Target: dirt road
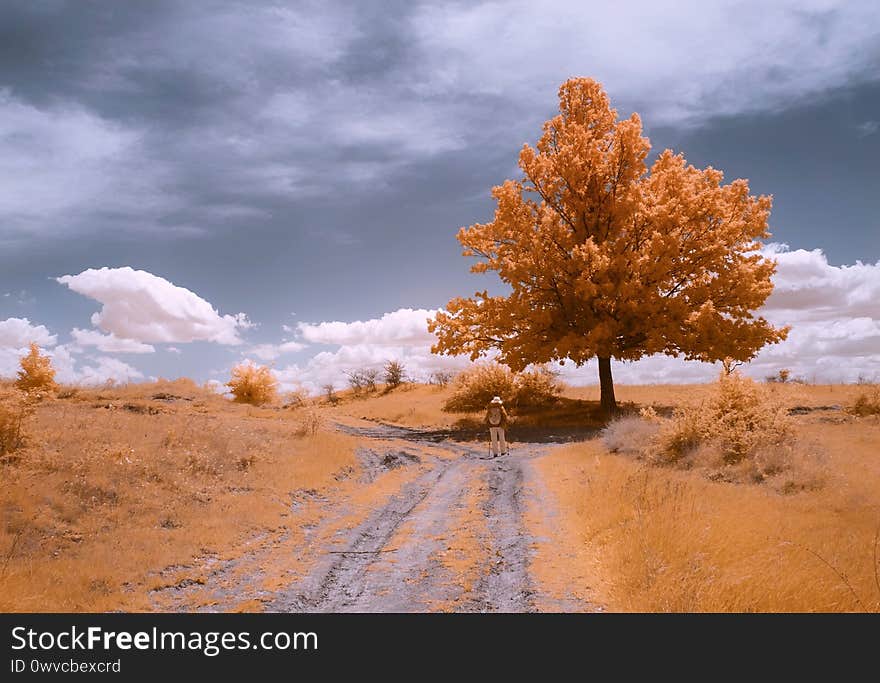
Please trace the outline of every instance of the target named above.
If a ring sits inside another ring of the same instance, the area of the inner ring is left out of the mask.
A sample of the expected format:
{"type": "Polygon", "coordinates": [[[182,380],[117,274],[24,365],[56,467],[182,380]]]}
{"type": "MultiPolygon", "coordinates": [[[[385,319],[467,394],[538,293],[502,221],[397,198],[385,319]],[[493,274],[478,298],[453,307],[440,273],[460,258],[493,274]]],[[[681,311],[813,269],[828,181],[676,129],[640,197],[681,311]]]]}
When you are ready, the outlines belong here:
{"type": "Polygon", "coordinates": [[[531,570],[537,533],[526,521],[526,506],[552,507],[552,501],[535,499],[544,495],[530,463],[555,446],[551,444],[516,444],[509,455],[490,459],[487,446],[477,442],[453,442],[438,432],[420,432],[393,426],[349,423],[335,426],[364,440],[359,453],[361,469],[355,473],[358,494],[367,501],[359,505],[344,499],[325,499],[308,493],[294,497],[295,503],[311,509],[304,537],[263,547],[258,542],[247,557],[214,563],[203,586],[175,586],[170,596],[179,609],[187,609],[187,593],[214,585],[209,609],[224,610],[248,600],[258,600],[266,611],[321,612],[395,612],[450,611],[478,612],[583,611],[593,606],[546,596],[531,570]],[[284,556],[295,561],[278,580],[266,581],[273,568],[285,566],[284,556]]]}

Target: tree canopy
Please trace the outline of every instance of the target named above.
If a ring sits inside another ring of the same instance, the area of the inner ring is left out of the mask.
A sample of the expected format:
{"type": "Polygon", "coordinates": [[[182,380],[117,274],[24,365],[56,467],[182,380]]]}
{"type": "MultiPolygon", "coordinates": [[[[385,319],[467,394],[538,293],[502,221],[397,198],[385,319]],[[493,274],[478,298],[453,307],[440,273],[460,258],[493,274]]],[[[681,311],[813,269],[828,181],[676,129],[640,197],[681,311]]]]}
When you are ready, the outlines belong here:
{"type": "Polygon", "coordinates": [[[508,295],[490,296],[486,290],[466,298],[454,298],[428,325],[437,338],[434,353],[469,354],[473,360],[496,349],[499,361],[518,371],[533,363],[570,360],[579,365],[598,357],[603,408],[615,409],[610,359],[633,360],[657,352],[706,362],[727,358],[749,361],[763,345],[783,340],[788,332],[753,314],[771,293],[775,262],[760,254],[761,240],[769,236],[770,196],[751,196],[747,180],[739,179],[724,185],[722,172],[711,167],[696,169],[681,155],[665,149],[648,169],[645,162],[651,147],[637,114],[620,121],[600,83],[586,77],[564,82],[559,91],[559,115],[546,122],[536,148],[524,144],[518,160],[524,176],[492,188],[497,205],[493,221],[460,229],[458,236],[464,255],[480,259],[470,269],[478,274],[494,271],[509,288],[508,295]]]}

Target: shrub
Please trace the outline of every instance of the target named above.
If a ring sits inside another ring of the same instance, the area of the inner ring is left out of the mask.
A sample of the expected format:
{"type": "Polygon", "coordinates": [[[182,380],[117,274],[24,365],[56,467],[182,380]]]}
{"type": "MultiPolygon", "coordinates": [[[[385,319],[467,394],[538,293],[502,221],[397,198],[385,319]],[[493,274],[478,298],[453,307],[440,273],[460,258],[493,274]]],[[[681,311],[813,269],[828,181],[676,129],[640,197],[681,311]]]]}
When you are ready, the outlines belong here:
{"type": "Polygon", "coordinates": [[[21,369],[18,373],[18,377],[15,383],[16,387],[23,391],[36,395],[54,392],[57,388],[54,378],[55,372],[48,357],[41,355],[37,343],[31,343],[29,353],[20,359],[21,369]]]}
{"type": "Polygon", "coordinates": [[[553,400],[562,391],[562,385],[553,372],[544,367],[539,367],[529,371],[517,374],[505,366],[495,363],[485,363],[476,365],[458,375],[455,380],[452,394],[444,405],[444,410],[452,412],[474,412],[484,409],[494,396],[499,396],[509,405],[515,408],[542,406],[553,400]]]}
{"type": "Polygon", "coordinates": [[[372,368],[366,368],[362,369],[348,371],[346,374],[350,386],[354,395],[359,395],[363,392],[374,393],[377,389],[377,381],[379,377],[379,370],[372,368]]]}
{"type": "Polygon", "coordinates": [[[313,410],[311,410],[304,414],[301,421],[296,430],[296,435],[300,437],[311,436],[315,436],[319,430],[321,425],[321,419],[319,414],[313,410]]]}
{"type": "Polygon", "coordinates": [[[0,456],[6,456],[20,449],[25,444],[25,435],[23,427],[24,420],[33,413],[32,401],[20,395],[16,397],[11,397],[7,400],[0,403],[0,456]]]}
{"type": "Polygon", "coordinates": [[[539,407],[547,404],[561,394],[564,385],[558,380],[558,373],[545,366],[538,366],[531,370],[515,375],[515,395],[514,402],[516,408],[529,407],[539,407]]]}
{"type": "Polygon", "coordinates": [[[638,416],[631,415],[616,419],[610,423],[602,430],[601,435],[602,442],[609,451],[626,455],[636,456],[641,455],[657,434],[659,426],[655,421],[648,420],[638,416]]]}
{"type": "Polygon", "coordinates": [[[462,372],[455,378],[452,395],[448,398],[443,407],[448,412],[471,412],[483,410],[494,396],[500,396],[507,404],[513,404],[516,393],[515,374],[505,366],[495,363],[482,363],[462,372]]]}
{"type": "Polygon", "coordinates": [[[331,383],[323,385],[322,390],[323,393],[327,402],[334,405],[338,403],[339,399],[335,391],[335,386],[331,383]]]}
{"type": "Polygon", "coordinates": [[[388,388],[392,389],[398,387],[404,382],[405,374],[405,367],[401,362],[394,360],[390,360],[385,363],[384,368],[384,381],[388,388]]]}
{"type": "Polygon", "coordinates": [[[766,377],[766,381],[772,383],[788,383],[790,380],[793,381],[791,377],[791,370],[783,368],[779,370],[776,374],[772,375],[766,377]]]}
{"type": "Polygon", "coordinates": [[[651,456],[657,460],[674,462],[689,454],[699,447],[707,445],[717,450],[724,465],[734,465],[746,459],[753,459],[762,449],[782,446],[793,436],[793,424],[785,407],[770,391],[736,372],[720,376],[713,395],[700,406],[676,409],[671,419],[661,419],[650,409],[643,411],[643,416],[659,425],[658,432],[649,449],[651,456]]]}
{"type": "Polygon", "coordinates": [[[233,395],[236,402],[245,403],[258,406],[274,401],[277,397],[278,383],[270,368],[249,363],[242,363],[233,368],[230,381],[226,383],[233,395]]]}
{"type": "Polygon", "coordinates": [[[445,371],[435,371],[430,374],[429,379],[429,384],[435,385],[441,388],[446,388],[455,376],[453,372],[445,371]]]}
{"type": "Polygon", "coordinates": [[[300,408],[306,406],[309,402],[309,394],[305,389],[300,388],[289,391],[283,396],[285,408],[300,408]]]}
{"type": "Polygon", "coordinates": [[[880,387],[874,387],[873,389],[859,394],[852,406],[848,409],[850,413],[859,416],[880,415],[880,387]]]}
{"type": "Polygon", "coordinates": [[[60,399],[66,399],[75,398],[79,393],[79,388],[75,386],[65,386],[58,389],[56,396],[60,399]]]}

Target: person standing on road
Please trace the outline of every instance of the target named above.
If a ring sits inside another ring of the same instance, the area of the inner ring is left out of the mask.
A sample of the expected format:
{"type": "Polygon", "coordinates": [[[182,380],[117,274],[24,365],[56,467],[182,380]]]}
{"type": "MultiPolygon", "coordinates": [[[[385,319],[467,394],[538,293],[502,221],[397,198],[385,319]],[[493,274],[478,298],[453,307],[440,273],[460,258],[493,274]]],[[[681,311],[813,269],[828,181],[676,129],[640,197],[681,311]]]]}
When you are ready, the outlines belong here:
{"type": "Polygon", "coordinates": [[[486,424],[489,426],[492,458],[508,454],[509,450],[505,438],[505,430],[509,421],[508,414],[504,408],[502,399],[496,395],[489,403],[485,419],[486,424]]]}

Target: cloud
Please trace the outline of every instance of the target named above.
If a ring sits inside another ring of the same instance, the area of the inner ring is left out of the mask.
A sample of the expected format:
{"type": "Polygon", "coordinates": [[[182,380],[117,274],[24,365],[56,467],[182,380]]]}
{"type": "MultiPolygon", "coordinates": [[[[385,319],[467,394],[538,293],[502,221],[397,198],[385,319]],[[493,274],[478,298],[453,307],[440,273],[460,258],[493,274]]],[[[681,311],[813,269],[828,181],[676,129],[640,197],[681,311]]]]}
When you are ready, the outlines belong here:
{"type": "Polygon", "coordinates": [[[266,361],[274,360],[283,355],[297,352],[305,348],[308,345],[293,341],[289,341],[278,344],[259,344],[252,347],[243,353],[247,355],[251,355],[261,360],[266,361]]]}
{"type": "Polygon", "coordinates": [[[773,324],[793,326],[788,339],[781,344],[765,348],[753,363],[752,372],[770,374],[781,367],[790,367],[795,375],[826,381],[856,381],[860,376],[880,381],[880,263],[831,266],[822,250],[789,250],[783,245],[774,245],[768,250],[778,262],[775,287],[762,312],[773,324]]]}
{"type": "MultiPolygon", "coordinates": [[[[778,267],[774,279],[775,288],[760,313],[775,325],[792,327],[788,339],[781,343],[765,347],[743,370],[748,375],[761,379],[776,374],[781,368],[790,368],[794,377],[825,382],[851,382],[863,378],[880,382],[880,297],[880,263],[831,266],[822,250],[790,250],[784,245],[768,245],[765,253],[778,261],[778,267]]],[[[655,356],[632,363],[615,363],[614,373],[617,381],[625,383],[677,383],[712,380],[718,372],[718,366],[660,356],[655,356]]],[[[574,383],[595,383],[597,375],[595,362],[579,368],[563,367],[563,377],[574,383]]]]}
{"type": "Polygon", "coordinates": [[[857,125],[857,129],[860,137],[866,137],[875,134],[880,128],[880,121],[872,120],[868,120],[857,125]]]}
{"type": "Polygon", "coordinates": [[[434,355],[430,351],[434,338],[427,330],[427,320],[435,314],[436,310],[404,308],[385,314],[378,318],[350,322],[332,321],[317,323],[300,323],[297,328],[300,337],[310,343],[337,346],[335,350],[320,351],[302,364],[294,364],[274,371],[284,389],[300,386],[315,393],[328,383],[340,388],[346,384],[346,371],[367,368],[381,369],[388,360],[397,360],[403,363],[409,376],[420,381],[426,381],[431,373],[438,370],[461,369],[467,365],[467,360],[434,355]]]}
{"type": "Polygon", "coordinates": [[[24,306],[34,304],[36,300],[27,290],[21,289],[17,291],[4,292],[2,298],[7,302],[13,302],[19,306],[24,306]]]}
{"type": "Polygon", "coordinates": [[[732,0],[708,3],[698,0],[603,4],[576,2],[537,3],[522,0],[506,2],[424,4],[415,14],[411,27],[422,49],[425,90],[511,96],[524,103],[533,98],[546,102],[561,81],[573,75],[592,75],[606,83],[613,98],[644,113],[650,125],[689,125],[711,116],[778,110],[839,87],[877,80],[880,8],[876,3],[839,0],[788,0],[768,4],[757,0],[732,0]]]}
{"type": "Polygon", "coordinates": [[[8,318],[0,322],[0,348],[22,349],[27,347],[32,341],[42,347],[55,345],[57,341],[57,335],[51,334],[45,326],[32,324],[28,318],[8,318]]]}
{"type": "Polygon", "coordinates": [[[94,346],[100,351],[108,353],[131,353],[138,354],[155,352],[155,347],[135,340],[116,337],[113,333],[103,334],[96,330],[86,330],[74,328],[70,334],[77,346],[94,346]]]}
{"type": "Polygon", "coordinates": [[[834,266],[830,264],[822,250],[789,250],[786,245],[770,245],[765,253],[778,261],[778,268],[774,280],[775,287],[765,307],[766,314],[777,321],[792,316],[799,321],[832,320],[839,316],[846,318],[877,317],[880,313],[880,263],[834,266]]]}
{"type": "Polygon", "coordinates": [[[87,385],[101,385],[111,381],[115,383],[125,383],[144,379],[144,374],[132,366],[115,358],[103,356],[90,356],[85,364],[74,356],[75,350],[65,345],[61,345],[48,352],[56,372],[56,381],[66,384],[87,385]]]}
{"type": "Polygon", "coordinates": [[[143,226],[152,217],[177,206],[172,192],[162,186],[162,169],[144,163],[147,152],[143,147],[143,134],[119,122],[104,119],[76,103],[57,104],[50,107],[38,107],[15,98],[9,91],[0,89],[0,178],[0,213],[9,228],[21,233],[44,231],[49,227],[55,232],[78,226],[99,207],[103,216],[138,210],[141,216],[139,225],[143,226]]]}
{"type": "Polygon", "coordinates": [[[368,344],[372,346],[418,346],[433,343],[433,336],[427,330],[427,320],[435,314],[437,310],[415,309],[404,308],[384,315],[380,318],[363,321],[345,322],[336,321],[316,323],[299,323],[298,328],[299,335],[308,342],[320,344],[347,345],[368,344]]]}
{"type": "Polygon", "coordinates": [[[49,356],[56,371],[56,380],[62,383],[79,384],[102,384],[109,380],[120,382],[126,382],[144,378],[143,374],[132,366],[113,358],[101,356],[91,356],[84,365],[77,361],[74,355],[80,348],[63,345],[56,345],[57,336],[49,333],[45,326],[32,324],[27,318],[10,318],[0,322],[0,377],[14,377],[20,368],[19,361],[27,352],[29,343],[33,341],[39,344],[45,354],[49,356]]]}
{"type": "Polygon", "coordinates": [[[292,229],[344,245],[364,243],[355,232],[388,230],[386,216],[348,228],[346,216],[329,228],[325,198],[350,197],[355,203],[333,201],[342,212],[380,192],[409,194],[406,181],[417,177],[433,197],[471,175],[476,189],[455,189],[456,197],[481,191],[524,139],[533,139],[539,123],[552,112],[558,83],[574,74],[600,77],[621,109],[642,111],[649,125],[693,125],[713,116],[778,109],[818,99],[827,91],[877,79],[879,8],[876,3],[817,0],[685,2],[591,4],[570,2],[303,3],[292,6],[215,3],[207,14],[185,3],[153,3],[134,12],[107,13],[101,4],[27,3],[5,10],[0,37],[8,47],[0,93],[0,217],[9,236],[149,233],[172,237],[202,237],[246,228],[257,235],[292,229]],[[283,216],[299,216],[292,227],[283,216]]]}
{"type": "MultiPolygon", "coordinates": [[[[774,277],[775,290],[760,313],[777,325],[792,325],[790,337],[781,344],[765,347],[743,372],[761,379],[788,367],[794,375],[808,380],[846,382],[866,378],[880,381],[880,264],[830,265],[822,250],[790,250],[784,245],[769,245],[764,252],[778,261],[778,270],[774,277]]],[[[344,387],[346,371],[366,367],[380,368],[389,359],[402,360],[413,377],[424,380],[435,370],[456,370],[467,366],[467,359],[436,356],[429,352],[434,339],[427,331],[426,320],[434,314],[434,310],[406,308],[385,314],[378,318],[348,322],[301,323],[298,328],[301,337],[312,343],[338,346],[335,350],[321,351],[304,363],[287,366],[275,372],[284,386],[300,385],[314,391],[329,383],[344,387]]],[[[651,356],[635,362],[614,363],[615,381],[632,384],[704,382],[716,378],[719,366],[664,356],[651,356]]],[[[573,384],[596,384],[599,374],[594,361],[578,368],[569,363],[558,367],[564,379],[573,384]]]]}
{"type": "Polygon", "coordinates": [[[196,341],[212,341],[220,344],[235,345],[242,343],[239,332],[252,326],[243,313],[221,316],[212,305],[191,291],[148,272],[127,267],[117,268],[88,269],[77,275],[60,276],[57,281],[68,286],[71,290],[101,302],[103,308],[92,316],[92,323],[117,337],[146,343],[155,342],[186,343],[196,341]]]}
{"type": "Polygon", "coordinates": [[[0,377],[14,377],[20,368],[19,364],[20,358],[27,353],[29,344],[33,342],[44,348],[54,346],[57,342],[57,335],[51,334],[49,330],[43,325],[31,323],[28,318],[10,318],[0,321],[0,377]]]}

